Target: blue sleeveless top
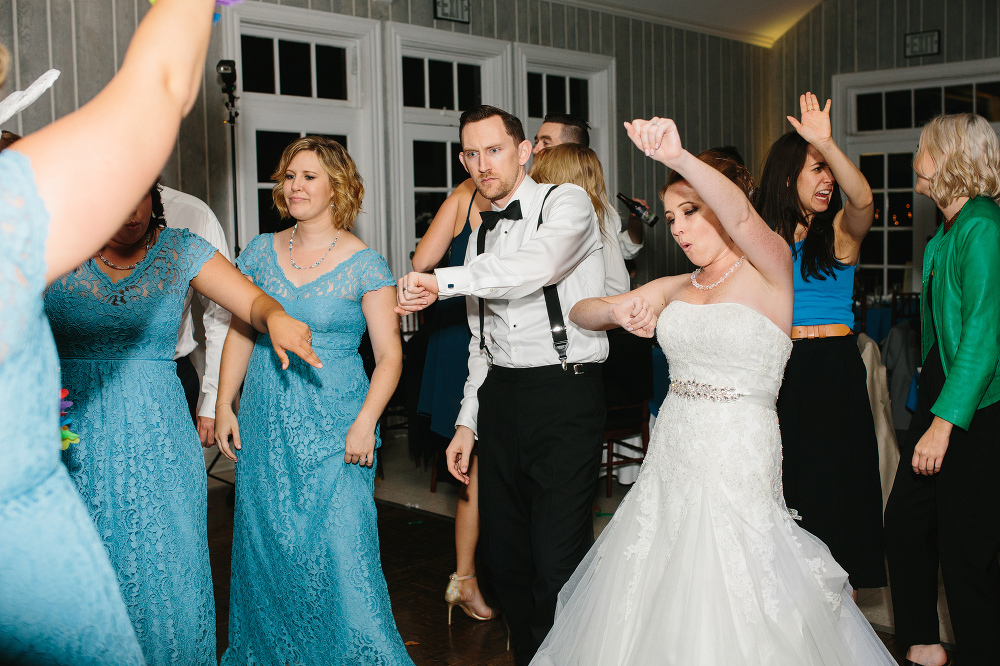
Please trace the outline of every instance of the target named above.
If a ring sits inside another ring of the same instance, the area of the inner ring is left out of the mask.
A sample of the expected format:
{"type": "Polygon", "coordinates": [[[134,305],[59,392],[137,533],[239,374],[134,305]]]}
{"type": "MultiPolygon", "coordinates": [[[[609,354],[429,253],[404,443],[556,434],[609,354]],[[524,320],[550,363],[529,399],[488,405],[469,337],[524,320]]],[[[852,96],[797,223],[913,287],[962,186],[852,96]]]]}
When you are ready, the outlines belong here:
{"type": "Polygon", "coordinates": [[[826,275],[824,280],[803,278],[801,268],[802,257],[801,252],[803,240],[792,245],[794,297],[793,326],[800,326],[830,324],[845,324],[853,329],[855,320],[852,308],[855,265],[850,265],[834,268],[833,275],[826,275]]]}

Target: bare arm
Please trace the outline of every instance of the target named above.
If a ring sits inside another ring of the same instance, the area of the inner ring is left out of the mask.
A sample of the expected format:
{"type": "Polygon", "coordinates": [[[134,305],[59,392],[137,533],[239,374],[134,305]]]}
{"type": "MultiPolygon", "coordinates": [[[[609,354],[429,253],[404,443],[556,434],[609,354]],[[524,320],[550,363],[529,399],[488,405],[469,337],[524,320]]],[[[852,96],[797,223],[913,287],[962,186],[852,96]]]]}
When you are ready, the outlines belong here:
{"type": "Polygon", "coordinates": [[[745,254],[748,260],[767,282],[774,286],[792,289],[791,256],[787,245],[780,236],[773,232],[757,213],[748,198],[736,185],[717,170],[701,161],[682,147],[676,126],[671,119],[655,118],[648,120],[637,120],[625,124],[629,137],[648,156],[681,173],[715,214],[728,234],[745,254]]]}
{"type": "Polygon", "coordinates": [[[30,158],[39,191],[51,219],[46,248],[47,279],[49,283],[90,257],[116,231],[161,170],[175,144],[180,122],[193,105],[199,90],[210,33],[214,0],[171,0],[153,5],[136,31],[119,72],[95,98],[79,110],[22,139],[11,148],[30,158]]]}
{"type": "Polygon", "coordinates": [[[801,122],[790,116],[786,116],[794,129],[821,154],[847,199],[843,210],[839,212],[834,224],[838,236],[845,235],[850,244],[850,264],[857,260],[860,244],[873,224],[874,216],[873,196],[870,186],[861,172],[833,141],[830,120],[831,100],[827,100],[825,107],[821,110],[817,97],[808,92],[800,97],[801,122]]]}
{"type": "Polygon", "coordinates": [[[590,330],[606,330],[621,327],[641,337],[652,337],[658,317],[671,299],[671,295],[676,292],[678,285],[687,277],[683,276],[668,276],[645,284],[629,292],[612,296],[583,299],[575,304],[569,314],[570,320],[582,328],[590,330]]]}
{"type": "Polygon", "coordinates": [[[221,359],[215,421],[215,438],[220,450],[226,457],[235,462],[237,459],[230,445],[229,437],[232,436],[232,444],[237,450],[241,448],[237,417],[233,411],[233,407],[237,393],[244,379],[255,343],[256,333],[250,325],[233,316],[224,346],[221,359]]]}
{"type": "Polygon", "coordinates": [[[402,352],[399,327],[399,319],[393,310],[395,305],[395,291],[393,287],[387,286],[364,294],[361,304],[372,344],[376,364],[368,391],[359,413],[347,434],[345,445],[345,462],[364,464],[370,466],[374,463],[375,429],[379,419],[397,386],[402,371],[402,352]]]}
{"type": "Polygon", "coordinates": [[[311,334],[307,325],[290,317],[278,302],[264,292],[232,265],[216,252],[191,282],[191,286],[199,293],[214,301],[231,312],[233,316],[251,324],[257,331],[269,334],[273,346],[282,363],[282,368],[286,370],[290,362],[285,351],[290,351],[315,367],[321,368],[322,364],[311,347],[311,334]]]}
{"type": "Polygon", "coordinates": [[[430,272],[438,265],[448,250],[455,236],[459,220],[465,213],[475,193],[474,183],[470,177],[452,192],[438,210],[431,224],[414,251],[412,262],[413,269],[418,272],[430,272]]]}

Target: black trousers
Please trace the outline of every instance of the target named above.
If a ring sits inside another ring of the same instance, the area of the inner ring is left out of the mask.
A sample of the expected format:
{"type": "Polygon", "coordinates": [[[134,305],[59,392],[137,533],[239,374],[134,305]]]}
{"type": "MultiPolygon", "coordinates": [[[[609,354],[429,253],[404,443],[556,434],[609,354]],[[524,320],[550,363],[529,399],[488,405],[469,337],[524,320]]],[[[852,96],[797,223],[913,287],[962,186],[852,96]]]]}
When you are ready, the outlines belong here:
{"type": "Polygon", "coordinates": [[[592,501],[598,476],[605,417],[604,391],[600,364],[587,364],[582,375],[558,366],[518,369],[494,366],[480,388],[478,422],[479,496],[484,555],[509,626],[516,665],[527,666],[552,625],[558,593],[593,543],[592,501]]]}
{"type": "Polygon", "coordinates": [[[900,446],[901,457],[885,513],[886,547],[896,629],[896,643],[904,646],[940,643],[937,603],[938,568],[940,563],[955,638],[963,666],[1000,664],[1000,478],[1000,402],[978,410],[967,430],[954,427],[940,472],[927,478],[912,472],[911,462],[916,444],[934,420],[930,410],[941,391],[945,377],[936,345],[927,356],[921,375],[918,396],[919,402],[905,441],[900,446]]]}
{"type": "Polygon", "coordinates": [[[186,356],[176,359],[177,370],[177,374],[181,382],[192,419],[196,421],[196,415],[197,403],[200,391],[200,381],[196,370],[189,356],[186,356]]]}

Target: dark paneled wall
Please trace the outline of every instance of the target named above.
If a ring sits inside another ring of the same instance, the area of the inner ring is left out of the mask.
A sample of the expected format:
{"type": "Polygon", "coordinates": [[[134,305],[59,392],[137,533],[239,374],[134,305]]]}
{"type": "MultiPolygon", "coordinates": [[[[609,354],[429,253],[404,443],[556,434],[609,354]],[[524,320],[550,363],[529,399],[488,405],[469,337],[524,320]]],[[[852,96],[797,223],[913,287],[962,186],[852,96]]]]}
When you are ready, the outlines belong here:
{"type": "MultiPolygon", "coordinates": [[[[387,21],[395,21],[505,40],[615,56],[618,128],[624,120],[656,114],[674,116],[687,147],[695,152],[717,145],[734,144],[752,165],[760,161],[767,143],[768,53],[764,48],[648,21],[541,0],[471,0],[471,24],[433,20],[432,0],[280,0],[282,4],[387,21]]],[[[25,86],[51,66],[63,71],[52,91],[5,127],[28,134],[90,100],[114,75],[137,24],[149,6],[147,0],[0,0],[0,40],[17,54],[17,65],[4,92],[25,86]]],[[[183,123],[176,148],[164,170],[163,182],[208,201],[222,220],[229,216],[228,148],[222,100],[213,65],[222,55],[218,31],[210,50],[204,83],[195,108],[183,123]]],[[[619,190],[653,202],[667,174],[632,147],[622,128],[617,135],[619,190]]],[[[688,269],[687,261],[669,237],[665,224],[653,228],[639,262],[641,280],[688,269]]]]}
{"type": "Polygon", "coordinates": [[[783,117],[798,112],[798,94],[810,90],[826,99],[831,93],[831,77],[837,74],[889,69],[989,58],[1000,56],[1000,3],[996,0],[822,0],[812,11],[774,43],[769,55],[770,87],[774,95],[767,133],[773,138],[791,129],[783,117]],[[941,30],[941,54],[933,57],[905,58],[904,34],[927,30],[941,30]]]}

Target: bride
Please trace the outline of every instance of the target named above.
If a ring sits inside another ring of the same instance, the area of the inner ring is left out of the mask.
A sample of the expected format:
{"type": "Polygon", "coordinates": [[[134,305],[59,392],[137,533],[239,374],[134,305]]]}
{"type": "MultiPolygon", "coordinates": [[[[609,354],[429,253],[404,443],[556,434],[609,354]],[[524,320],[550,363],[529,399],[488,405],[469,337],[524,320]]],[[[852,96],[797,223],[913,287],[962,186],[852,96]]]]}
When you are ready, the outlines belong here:
{"type": "Polygon", "coordinates": [[[670,365],[671,381],[640,476],[612,520],[561,592],[554,626],[531,663],[535,666],[657,664],[704,666],[896,665],[853,601],[846,574],[819,540],[798,527],[782,499],[780,438],[774,404],[792,344],[789,337],[793,303],[792,262],[788,245],[760,219],[747,199],[753,183],[746,169],[712,150],[696,157],[683,149],[673,120],[657,118],[624,123],[630,138],[645,154],[673,170],[661,194],[673,238],[698,269],[692,274],[662,278],[623,295],[579,301],[569,317],[583,328],[602,331],[619,325],[644,338],[656,333],[670,365]]]}

